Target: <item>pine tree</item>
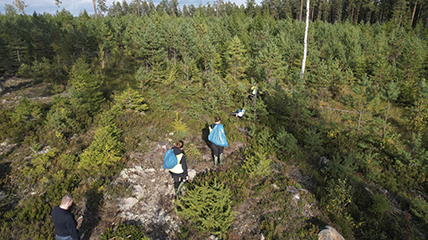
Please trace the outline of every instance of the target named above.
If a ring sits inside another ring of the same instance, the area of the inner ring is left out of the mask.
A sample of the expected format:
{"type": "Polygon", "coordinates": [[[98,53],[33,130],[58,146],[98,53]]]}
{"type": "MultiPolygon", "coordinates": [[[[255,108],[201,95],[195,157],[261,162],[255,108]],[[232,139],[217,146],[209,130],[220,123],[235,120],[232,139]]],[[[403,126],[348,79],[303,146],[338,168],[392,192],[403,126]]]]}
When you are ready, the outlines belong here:
{"type": "MultiPolygon", "coordinates": [[[[356,113],[358,117],[351,117],[352,121],[357,123],[356,129],[356,135],[358,135],[362,129],[367,129],[370,125],[371,119],[372,121],[371,115],[376,109],[379,102],[379,97],[377,91],[376,86],[374,86],[372,80],[366,75],[352,86],[352,93],[348,95],[343,97],[342,103],[348,108],[351,109],[352,113],[356,113]],[[367,126],[362,126],[363,122],[367,126]]],[[[345,118],[349,117],[348,113],[345,118]]]]}
{"type": "Polygon", "coordinates": [[[106,0],[97,0],[98,12],[99,12],[101,17],[103,17],[103,13],[104,15],[108,10],[106,3],[106,0]]]}
{"type": "MultiPolygon", "coordinates": [[[[265,47],[258,52],[257,63],[263,70],[263,78],[265,78],[267,83],[271,84],[276,81],[281,81],[284,77],[285,70],[283,66],[287,65],[283,62],[281,53],[279,52],[278,48],[274,39],[270,37],[266,37],[265,40],[265,47]]],[[[270,35],[267,30],[266,36],[270,35]]]]}
{"type": "Polygon", "coordinates": [[[180,26],[178,30],[177,37],[177,48],[179,55],[181,59],[181,64],[183,76],[182,80],[186,81],[186,85],[188,85],[191,79],[192,74],[191,69],[193,69],[193,65],[195,64],[195,59],[194,61],[196,49],[196,32],[194,28],[191,24],[191,21],[184,21],[180,26]]]}
{"type": "Polygon", "coordinates": [[[247,67],[246,63],[247,59],[246,55],[246,51],[240,39],[235,35],[228,45],[227,56],[226,55],[228,77],[227,77],[229,84],[233,84],[244,79],[246,75],[245,74],[247,67]]]}
{"type": "Polygon", "coordinates": [[[127,32],[126,38],[127,50],[133,50],[136,54],[136,58],[144,64],[146,73],[151,73],[149,74],[153,77],[149,80],[153,83],[160,82],[164,79],[166,75],[165,70],[165,59],[166,55],[164,39],[159,30],[156,24],[151,21],[146,22],[148,23],[140,24],[134,23],[132,27],[134,30],[127,32]]]}
{"type": "Polygon", "coordinates": [[[392,81],[384,88],[381,88],[380,92],[381,96],[381,99],[387,101],[387,106],[385,110],[386,111],[384,119],[384,123],[382,133],[382,139],[385,135],[385,132],[387,124],[387,121],[389,117],[389,114],[391,101],[393,101],[397,100],[398,96],[399,96],[400,90],[397,86],[397,83],[392,81]]]}

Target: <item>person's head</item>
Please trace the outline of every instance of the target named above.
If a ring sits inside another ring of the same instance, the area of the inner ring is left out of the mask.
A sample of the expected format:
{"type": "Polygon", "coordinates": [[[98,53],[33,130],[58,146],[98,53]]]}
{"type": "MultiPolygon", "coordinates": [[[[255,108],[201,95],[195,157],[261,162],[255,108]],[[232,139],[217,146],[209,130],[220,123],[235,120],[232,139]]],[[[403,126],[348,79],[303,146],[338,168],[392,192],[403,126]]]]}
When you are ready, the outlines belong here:
{"type": "Polygon", "coordinates": [[[64,209],[68,209],[72,204],[73,200],[73,197],[69,194],[67,194],[62,198],[60,207],[64,209]]]}
{"type": "Polygon", "coordinates": [[[221,122],[221,118],[218,116],[217,116],[214,118],[215,122],[216,123],[220,123],[221,122]]]}
{"type": "Polygon", "coordinates": [[[176,144],[176,147],[180,149],[183,149],[184,143],[181,139],[180,142],[179,140],[176,144]]]}

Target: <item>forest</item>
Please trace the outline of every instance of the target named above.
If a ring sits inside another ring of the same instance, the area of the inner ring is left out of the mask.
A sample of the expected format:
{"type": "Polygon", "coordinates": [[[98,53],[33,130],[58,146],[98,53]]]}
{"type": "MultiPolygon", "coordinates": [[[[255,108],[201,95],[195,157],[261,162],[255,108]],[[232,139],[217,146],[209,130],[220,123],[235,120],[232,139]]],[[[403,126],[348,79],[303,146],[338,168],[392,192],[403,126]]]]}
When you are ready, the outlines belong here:
{"type": "MultiPolygon", "coordinates": [[[[102,212],[111,196],[127,194],[123,187],[112,183],[121,171],[131,165],[131,156],[136,152],[151,152],[151,143],[165,141],[167,133],[172,143],[179,140],[189,143],[186,153],[189,165],[212,164],[201,160],[205,131],[215,116],[221,116],[230,146],[244,145],[227,156],[225,165],[198,174],[186,187],[186,194],[178,201],[173,202],[174,212],[181,221],[180,229],[164,239],[208,239],[212,234],[218,239],[286,239],[318,239],[318,233],[326,225],[332,226],[346,239],[427,239],[428,225],[428,2],[418,0],[311,0],[309,8],[308,46],[305,72],[301,75],[304,47],[306,1],[286,0],[265,0],[258,4],[250,0],[244,5],[220,1],[204,5],[179,5],[177,0],[162,0],[157,6],[151,1],[116,2],[109,7],[104,0],[94,1],[95,14],[90,16],[85,10],[76,17],[59,5],[56,14],[25,13],[25,2],[17,0],[0,15],[0,233],[5,239],[56,239],[50,212],[66,193],[72,193],[76,202],[75,212],[82,211],[83,205],[102,212]],[[249,234],[240,234],[230,226],[246,225],[242,212],[257,217],[249,234]],[[229,114],[239,108],[247,110],[241,119],[229,114]],[[289,191],[290,187],[297,189],[301,196],[297,203],[289,191]],[[13,79],[24,80],[16,88],[7,84],[13,79]],[[257,84],[258,97],[250,97],[250,89],[257,84]],[[18,90],[31,86],[38,90],[30,93],[18,90]],[[313,214],[303,214],[309,205],[313,214]],[[243,209],[250,202],[252,207],[243,209]]],[[[85,239],[151,239],[144,225],[123,221],[114,228],[105,228],[101,234],[85,235],[85,239]]]]}

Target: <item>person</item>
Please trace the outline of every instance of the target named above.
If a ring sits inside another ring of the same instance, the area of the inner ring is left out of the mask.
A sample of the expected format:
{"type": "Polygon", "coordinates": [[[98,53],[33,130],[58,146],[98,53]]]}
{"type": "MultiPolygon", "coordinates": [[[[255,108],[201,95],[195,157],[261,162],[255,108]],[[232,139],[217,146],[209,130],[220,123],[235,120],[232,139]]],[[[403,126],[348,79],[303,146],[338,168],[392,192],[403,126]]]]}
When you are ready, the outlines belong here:
{"type": "MultiPolygon", "coordinates": [[[[219,146],[211,142],[211,148],[213,156],[214,161],[214,165],[216,168],[218,164],[222,165],[223,163],[223,156],[224,148],[223,146],[219,146]]],[[[209,126],[209,132],[211,133],[214,128],[219,124],[221,123],[221,118],[218,116],[217,116],[214,118],[215,122],[209,126]]]]}
{"type": "Polygon", "coordinates": [[[238,110],[232,113],[234,116],[241,118],[243,117],[245,113],[245,109],[243,109],[239,108],[238,110]]]}
{"type": "Polygon", "coordinates": [[[255,85],[251,87],[251,97],[254,98],[257,96],[257,82],[255,85]]]}
{"type": "Polygon", "coordinates": [[[80,240],[76,226],[77,224],[73,213],[70,212],[69,209],[72,205],[73,201],[73,197],[68,194],[62,198],[60,206],[55,206],[52,211],[51,214],[54,224],[56,240],[80,240]]]}
{"type": "Polygon", "coordinates": [[[184,141],[180,141],[176,143],[176,144],[172,149],[177,158],[177,165],[171,169],[169,170],[172,178],[174,179],[174,189],[176,196],[180,196],[182,187],[184,186],[184,184],[188,179],[188,173],[186,161],[184,154],[183,148],[184,146],[184,141]]]}

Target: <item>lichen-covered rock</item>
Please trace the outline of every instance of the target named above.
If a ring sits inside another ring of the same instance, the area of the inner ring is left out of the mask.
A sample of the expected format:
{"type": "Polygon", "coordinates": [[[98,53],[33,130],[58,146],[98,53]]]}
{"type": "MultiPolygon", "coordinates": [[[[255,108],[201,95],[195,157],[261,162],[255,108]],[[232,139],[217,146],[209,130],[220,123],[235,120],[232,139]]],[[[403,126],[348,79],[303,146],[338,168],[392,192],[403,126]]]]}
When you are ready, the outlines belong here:
{"type": "Polygon", "coordinates": [[[330,226],[327,225],[323,230],[322,229],[318,235],[318,239],[321,240],[345,240],[341,234],[334,228],[330,226]]]}

